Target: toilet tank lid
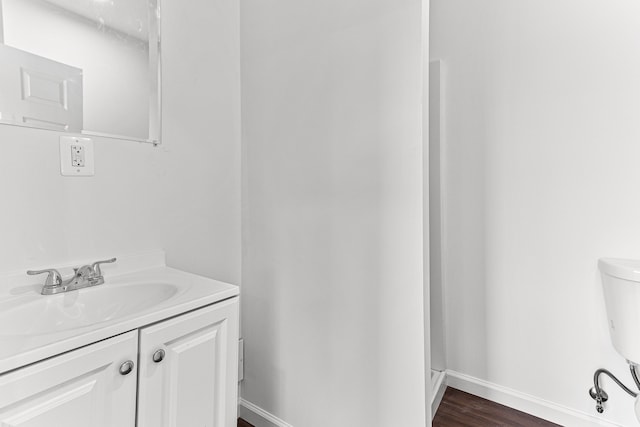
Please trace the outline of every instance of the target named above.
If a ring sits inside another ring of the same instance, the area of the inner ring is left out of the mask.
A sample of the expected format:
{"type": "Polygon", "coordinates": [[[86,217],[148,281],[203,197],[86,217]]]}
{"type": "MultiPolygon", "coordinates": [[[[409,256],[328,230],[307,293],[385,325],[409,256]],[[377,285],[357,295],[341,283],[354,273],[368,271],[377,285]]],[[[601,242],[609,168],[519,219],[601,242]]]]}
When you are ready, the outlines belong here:
{"type": "Polygon", "coordinates": [[[601,272],[609,275],[615,277],[632,281],[640,282],[640,260],[619,259],[607,258],[602,258],[598,260],[598,265],[601,272]]]}

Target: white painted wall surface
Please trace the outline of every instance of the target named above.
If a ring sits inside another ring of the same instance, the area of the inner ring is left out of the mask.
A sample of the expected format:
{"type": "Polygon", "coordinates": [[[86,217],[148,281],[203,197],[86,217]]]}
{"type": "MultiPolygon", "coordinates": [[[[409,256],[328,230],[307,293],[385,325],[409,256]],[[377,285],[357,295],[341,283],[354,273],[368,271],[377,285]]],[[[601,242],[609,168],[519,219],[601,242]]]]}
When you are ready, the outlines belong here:
{"type": "MultiPolygon", "coordinates": [[[[640,258],[640,203],[638,197],[640,145],[640,54],[640,3],[633,0],[508,1],[433,0],[431,14],[431,58],[443,59],[445,87],[444,148],[445,213],[445,287],[447,294],[447,368],[596,416],[595,404],[587,395],[595,368],[607,367],[631,384],[625,361],[615,352],[609,341],[602,293],[596,262],[601,256],[640,258]]],[[[633,400],[607,381],[603,382],[611,399],[602,418],[627,426],[638,425],[633,414],[633,400]]]]}
{"type": "Polygon", "coordinates": [[[54,266],[79,259],[95,258],[160,248],[166,249],[169,265],[233,283],[239,283],[240,267],[240,172],[239,11],[237,2],[230,0],[195,0],[188,9],[176,1],[163,3],[163,91],[163,146],[157,149],[147,144],[95,138],[96,176],[89,178],[72,178],[59,176],[59,133],[0,125],[0,237],[0,271],[27,269],[36,266],[54,266]]]}
{"type": "Polygon", "coordinates": [[[234,284],[240,284],[240,230],[241,220],[240,197],[241,132],[240,121],[240,9],[236,0],[197,0],[186,7],[183,2],[167,1],[162,2],[163,64],[163,138],[167,154],[162,184],[165,189],[161,199],[163,225],[168,264],[193,272],[234,284]]]}
{"type": "Polygon", "coordinates": [[[243,398],[294,426],[425,426],[422,231],[422,145],[421,2],[416,0],[326,0],[285,0],[266,2],[248,0],[241,4],[243,135],[244,155],[242,328],[245,341],[245,376],[242,393],[243,398]]]}

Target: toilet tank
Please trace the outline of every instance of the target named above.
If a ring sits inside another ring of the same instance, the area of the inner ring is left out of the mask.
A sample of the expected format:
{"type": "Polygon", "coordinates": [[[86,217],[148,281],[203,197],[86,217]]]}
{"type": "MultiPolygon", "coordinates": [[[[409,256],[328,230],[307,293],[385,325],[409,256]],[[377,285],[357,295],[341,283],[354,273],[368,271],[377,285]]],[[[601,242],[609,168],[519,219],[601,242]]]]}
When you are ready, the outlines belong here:
{"type": "Polygon", "coordinates": [[[636,364],[640,364],[640,260],[633,260],[602,258],[598,264],[601,275],[609,327],[610,336],[614,347],[625,359],[636,364]]]}

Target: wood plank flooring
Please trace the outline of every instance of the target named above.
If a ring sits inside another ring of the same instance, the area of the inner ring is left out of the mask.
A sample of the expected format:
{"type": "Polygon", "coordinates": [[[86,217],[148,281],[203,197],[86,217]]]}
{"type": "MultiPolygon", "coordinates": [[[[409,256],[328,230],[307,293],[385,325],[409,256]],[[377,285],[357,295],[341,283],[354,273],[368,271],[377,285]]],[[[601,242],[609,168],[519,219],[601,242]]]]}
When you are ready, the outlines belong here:
{"type": "MultiPolygon", "coordinates": [[[[433,422],[433,427],[560,427],[559,425],[546,421],[497,403],[451,388],[447,388],[433,422]]],[[[242,419],[238,419],[238,427],[254,427],[242,419]]]]}
{"type": "Polygon", "coordinates": [[[448,387],[433,421],[433,427],[558,427],[558,425],[485,399],[448,387]]]}

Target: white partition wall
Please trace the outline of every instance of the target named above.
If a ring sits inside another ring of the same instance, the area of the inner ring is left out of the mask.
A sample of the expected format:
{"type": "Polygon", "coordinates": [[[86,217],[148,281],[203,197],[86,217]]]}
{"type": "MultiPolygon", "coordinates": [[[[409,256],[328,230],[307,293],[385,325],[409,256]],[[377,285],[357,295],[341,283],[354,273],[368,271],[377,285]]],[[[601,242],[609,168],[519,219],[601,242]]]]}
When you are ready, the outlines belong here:
{"type": "Polygon", "coordinates": [[[246,0],[241,5],[244,170],[242,324],[245,347],[245,365],[241,414],[251,419],[258,411],[276,425],[310,427],[363,425],[370,426],[425,426],[426,418],[423,277],[423,119],[423,103],[422,1],[413,0],[280,0],[273,2],[246,0]]]}

